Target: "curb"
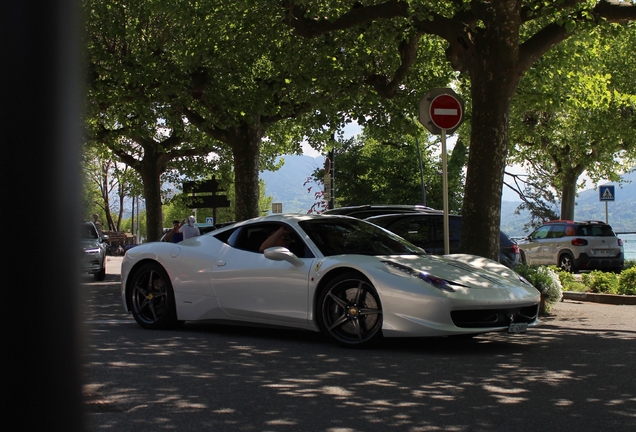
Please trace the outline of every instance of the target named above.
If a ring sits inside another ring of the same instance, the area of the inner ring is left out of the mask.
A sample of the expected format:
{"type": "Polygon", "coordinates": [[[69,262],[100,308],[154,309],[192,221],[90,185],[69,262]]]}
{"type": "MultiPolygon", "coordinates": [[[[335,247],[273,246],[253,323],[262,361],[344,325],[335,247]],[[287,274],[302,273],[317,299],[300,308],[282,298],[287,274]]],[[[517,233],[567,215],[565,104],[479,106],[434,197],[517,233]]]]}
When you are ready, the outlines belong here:
{"type": "Polygon", "coordinates": [[[563,291],[563,299],[595,302],[604,304],[623,305],[636,305],[636,296],[632,295],[622,295],[604,294],[580,292],[563,291]]]}

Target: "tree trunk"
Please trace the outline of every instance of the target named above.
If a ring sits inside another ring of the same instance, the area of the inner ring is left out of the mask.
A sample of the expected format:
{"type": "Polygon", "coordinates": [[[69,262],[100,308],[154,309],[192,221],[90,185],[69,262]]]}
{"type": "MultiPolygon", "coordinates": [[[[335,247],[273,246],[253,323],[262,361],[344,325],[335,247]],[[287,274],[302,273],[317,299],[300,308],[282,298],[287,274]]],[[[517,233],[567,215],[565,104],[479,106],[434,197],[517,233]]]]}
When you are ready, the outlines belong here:
{"type": "Polygon", "coordinates": [[[163,231],[162,210],[161,191],[160,176],[163,171],[161,164],[157,163],[156,158],[150,157],[144,157],[142,164],[141,175],[143,183],[144,196],[146,207],[146,219],[147,241],[156,241],[160,240],[163,231]]]}
{"type": "Polygon", "coordinates": [[[234,161],[235,195],[235,217],[237,221],[241,221],[260,216],[259,207],[259,178],[260,156],[260,145],[264,132],[263,127],[251,125],[243,122],[240,126],[229,131],[229,139],[234,161]]]}
{"type": "Polygon", "coordinates": [[[519,24],[515,5],[511,4],[509,8],[503,8],[497,12],[507,15],[501,17],[501,25],[493,27],[478,38],[475,46],[480,47],[477,61],[466,61],[471,80],[472,115],[471,122],[471,138],[467,168],[466,185],[462,213],[461,250],[466,253],[474,254],[499,261],[501,203],[503,179],[508,149],[509,117],[511,100],[522,74],[519,69],[518,32],[519,24]]]}
{"type": "Polygon", "coordinates": [[[471,142],[467,167],[466,185],[462,212],[463,220],[461,238],[461,248],[463,252],[479,255],[498,261],[500,238],[499,234],[502,187],[508,147],[508,124],[509,104],[514,88],[504,88],[500,82],[491,82],[477,81],[473,86],[473,103],[471,133],[471,142]],[[500,125],[506,125],[503,129],[500,125]]]}
{"type": "Polygon", "coordinates": [[[561,195],[561,208],[560,219],[565,220],[574,220],[574,215],[576,191],[576,186],[579,176],[578,174],[567,172],[569,173],[564,173],[561,179],[562,183],[561,195]]]}

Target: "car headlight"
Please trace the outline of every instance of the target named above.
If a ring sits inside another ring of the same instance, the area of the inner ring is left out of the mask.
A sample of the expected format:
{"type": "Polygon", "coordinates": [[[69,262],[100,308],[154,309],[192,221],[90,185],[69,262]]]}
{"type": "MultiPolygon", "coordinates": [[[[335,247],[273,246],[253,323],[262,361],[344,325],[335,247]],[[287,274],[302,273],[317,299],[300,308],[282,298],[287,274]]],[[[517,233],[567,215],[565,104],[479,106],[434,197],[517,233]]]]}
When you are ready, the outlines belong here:
{"type": "Polygon", "coordinates": [[[528,285],[532,287],[534,287],[527,279],[522,276],[517,274],[518,277],[521,282],[528,285]]]}
{"type": "Polygon", "coordinates": [[[100,252],[100,248],[87,248],[89,249],[84,249],[84,253],[86,254],[93,255],[98,255],[100,252]]]}
{"type": "Polygon", "coordinates": [[[417,270],[405,265],[389,261],[381,261],[386,265],[419,279],[441,290],[449,292],[455,292],[455,287],[466,287],[466,286],[458,283],[441,278],[419,270],[417,270]]]}

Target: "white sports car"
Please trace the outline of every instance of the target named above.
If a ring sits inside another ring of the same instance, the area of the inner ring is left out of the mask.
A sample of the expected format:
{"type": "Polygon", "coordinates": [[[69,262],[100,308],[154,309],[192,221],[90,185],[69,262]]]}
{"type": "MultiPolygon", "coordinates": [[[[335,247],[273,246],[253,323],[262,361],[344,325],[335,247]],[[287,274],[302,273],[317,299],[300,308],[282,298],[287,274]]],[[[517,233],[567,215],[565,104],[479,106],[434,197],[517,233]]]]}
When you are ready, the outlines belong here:
{"type": "Polygon", "coordinates": [[[311,215],[275,215],[237,223],[176,244],[161,242],[143,244],[128,251],[122,263],[122,299],[125,307],[142,327],[150,329],[172,328],[186,321],[235,322],[321,331],[330,339],[345,346],[362,346],[370,344],[382,337],[401,337],[471,335],[496,331],[520,333],[537,324],[540,295],[536,289],[512,270],[491,260],[471,255],[432,256],[396,235],[365,221],[343,216],[311,215]]]}

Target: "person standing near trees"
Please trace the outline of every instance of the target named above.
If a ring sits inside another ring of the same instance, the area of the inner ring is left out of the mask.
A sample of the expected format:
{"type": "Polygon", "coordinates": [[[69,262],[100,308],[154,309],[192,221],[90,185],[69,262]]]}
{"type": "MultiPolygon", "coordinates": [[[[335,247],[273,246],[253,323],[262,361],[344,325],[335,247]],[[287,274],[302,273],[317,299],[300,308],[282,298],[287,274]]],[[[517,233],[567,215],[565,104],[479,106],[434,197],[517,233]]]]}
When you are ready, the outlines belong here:
{"type": "Polygon", "coordinates": [[[183,234],[183,241],[193,237],[199,236],[200,232],[198,227],[194,226],[196,220],[194,216],[190,215],[187,219],[187,224],[185,219],[183,220],[180,229],[179,227],[179,232],[183,234]]]}
{"type": "Polygon", "coordinates": [[[168,242],[177,243],[183,240],[183,235],[179,230],[181,226],[181,224],[178,220],[174,220],[173,223],[173,227],[171,231],[167,234],[166,235],[163,240],[164,242],[168,242]]]}

